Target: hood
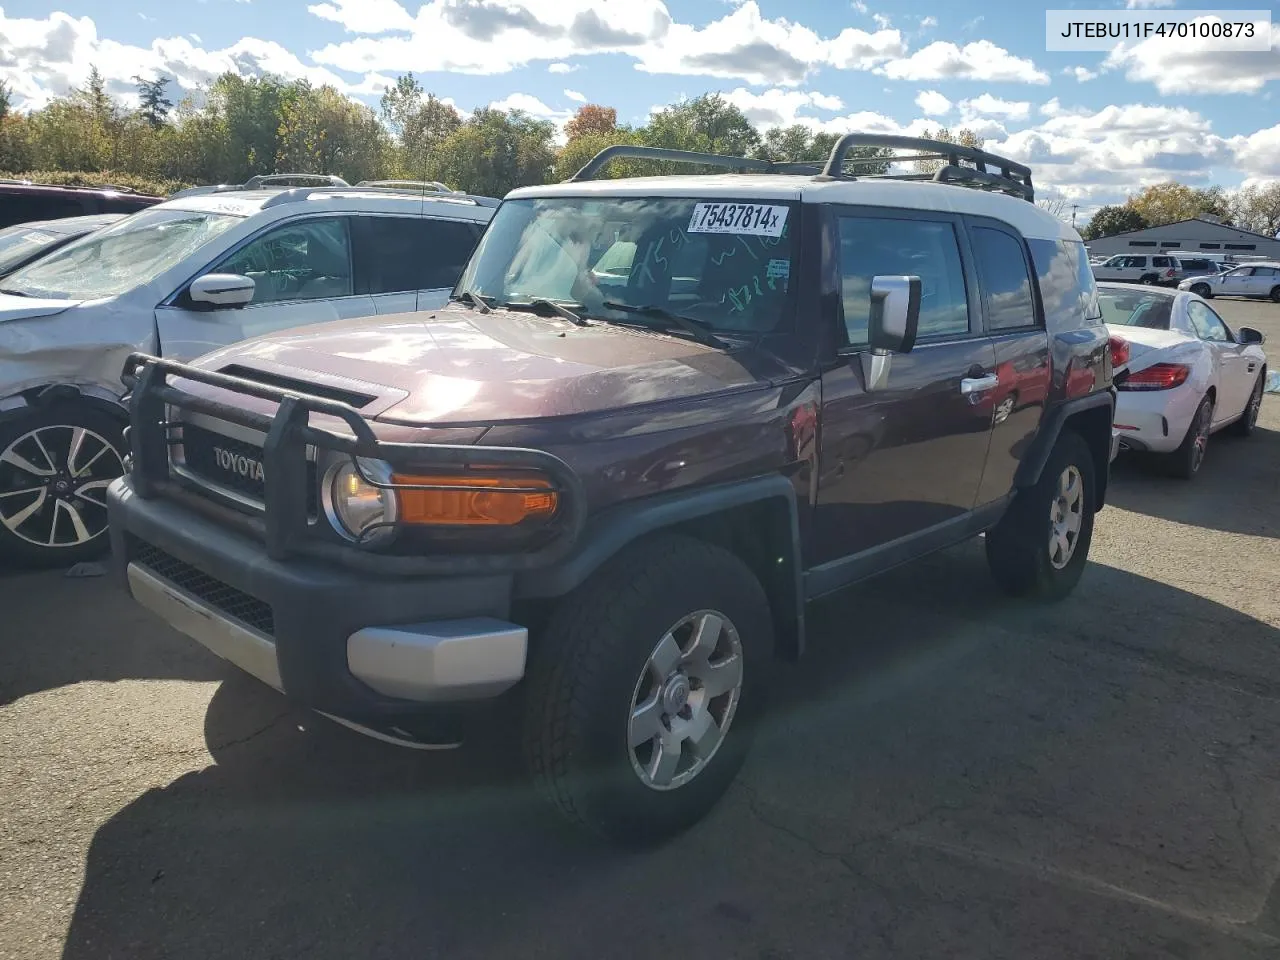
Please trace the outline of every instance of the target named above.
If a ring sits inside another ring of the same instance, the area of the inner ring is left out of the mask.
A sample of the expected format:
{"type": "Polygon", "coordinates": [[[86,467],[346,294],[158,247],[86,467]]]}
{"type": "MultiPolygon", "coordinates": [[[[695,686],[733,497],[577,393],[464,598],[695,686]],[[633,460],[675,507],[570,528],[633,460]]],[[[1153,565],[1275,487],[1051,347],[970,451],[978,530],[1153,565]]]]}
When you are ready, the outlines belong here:
{"type": "Polygon", "coordinates": [[[56,315],[81,302],[76,300],[33,298],[0,293],[0,321],[30,319],[56,315]]]}
{"type": "Polygon", "coordinates": [[[354,390],[373,397],[360,408],[365,415],[385,422],[417,425],[486,424],[564,416],[750,388],[784,378],[791,372],[773,356],[749,346],[723,350],[667,335],[599,323],[583,329],[562,320],[499,310],[484,314],[459,304],[438,311],[339,321],[261,337],[204,356],[198,365],[215,371],[232,365],[339,390],[354,390]]]}
{"type": "Polygon", "coordinates": [[[1222,274],[1217,273],[1213,274],[1203,274],[1186,277],[1180,285],[1185,284],[1189,286],[1194,283],[1203,281],[1208,282],[1216,281],[1221,279],[1222,274]]]}
{"type": "Polygon", "coordinates": [[[1126,367],[1131,372],[1136,372],[1159,362],[1191,362],[1200,349],[1200,342],[1191,336],[1177,331],[1161,330],[1118,324],[1108,324],[1107,328],[1110,335],[1123,339],[1130,344],[1130,359],[1126,367]]]}

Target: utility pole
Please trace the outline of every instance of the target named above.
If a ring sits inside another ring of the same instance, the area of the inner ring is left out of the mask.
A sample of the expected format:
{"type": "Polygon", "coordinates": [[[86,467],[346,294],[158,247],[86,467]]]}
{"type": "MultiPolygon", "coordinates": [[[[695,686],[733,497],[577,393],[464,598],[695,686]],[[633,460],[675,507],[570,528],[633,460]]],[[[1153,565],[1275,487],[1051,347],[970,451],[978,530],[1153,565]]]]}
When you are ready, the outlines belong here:
{"type": "Polygon", "coordinates": [[[1076,212],[1078,209],[1078,204],[1072,204],[1072,213],[1071,224],[1074,229],[1076,225],[1076,212]]]}

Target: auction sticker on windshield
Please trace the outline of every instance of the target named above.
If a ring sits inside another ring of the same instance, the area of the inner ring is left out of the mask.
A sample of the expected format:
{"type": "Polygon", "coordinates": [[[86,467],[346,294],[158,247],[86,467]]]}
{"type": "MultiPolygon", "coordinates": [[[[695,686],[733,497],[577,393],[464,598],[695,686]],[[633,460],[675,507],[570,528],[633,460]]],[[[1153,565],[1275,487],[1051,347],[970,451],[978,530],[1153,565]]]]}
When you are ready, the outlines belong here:
{"type": "Polygon", "coordinates": [[[688,233],[713,233],[781,237],[785,225],[789,208],[783,205],[736,203],[699,202],[695,205],[688,229],[688,233]]]}

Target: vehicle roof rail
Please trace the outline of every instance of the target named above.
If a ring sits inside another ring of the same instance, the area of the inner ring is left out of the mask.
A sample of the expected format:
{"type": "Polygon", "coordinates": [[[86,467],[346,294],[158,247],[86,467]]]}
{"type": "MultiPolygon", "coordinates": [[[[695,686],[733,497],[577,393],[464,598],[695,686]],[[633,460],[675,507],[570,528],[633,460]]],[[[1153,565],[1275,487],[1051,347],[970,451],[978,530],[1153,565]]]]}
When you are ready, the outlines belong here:
{"type": "Polygon", "coordinates": [[[566,182],[578,182],[592,179],[597,172],[613,160],[621,158],[648,159],[691,164],[716,166],[745,171],[776,172],[776,165],[769,161],[753,158],[722,155],[655,147],[628,145],[613,145],[600,151],[566,182]]]}
{"type": "MultiPolygon", "coordinates": [[[[322,185],[342,187],[349,186],[348,182],[340,177],[332,175],[305,173],[276,173],[272,174],[255,175],[248,180],[238,189],[250,190],[270,186],[277,186],[290,185],[285,181],[296,181],[300,180],[309,181],[322,185]]],[[[304,186],[307,184],[291,184],[295,186],[304,186]]]]}
{"type": "Polygon", "coordinates": [[[892,162],[923,160],[945,160],[946,164],[931,175],[882,175],[895,179],[931,179],[937,182],[973,184],[1005,192],[1034,202],[1034,192],[1030,167],[980,149],[935,139],[876,134],[851,133],[845,135],[835,144],[819,179],[825,180],[850,179],[844,172],[845,163],[884,162],[884,157],[848,157],[849,150],[856,147],[872,147],[882,149],[902,149],[920,151],[916,155],[891,157],[892,162]],[[975,166],[963,166],[963,159],[972,162],[975,166]]]}
{"type": "Polygon", "coordinates": [[[387,179],[383,180],[363,180],[354,185],[361,188],[372,187],[411,190],[422,190],[438,193],[455,193],[445,183],[437,181],[424,181],[401,179],[387,179]]]}
{"type": "Polygon", "coordinates": [[[477,206],[496,207],[501,203],[500,199],[461,193],[457,191],[418,193],[395,188],[372,186],[306,186],[287,189],[268,198],[262,205],[262,210],[285,204],[303,201],[315,196],[348,194],[356,190],[374,193],[385,193],[401,197],[408,197],[432,201],[466,203],[477,206]]]}

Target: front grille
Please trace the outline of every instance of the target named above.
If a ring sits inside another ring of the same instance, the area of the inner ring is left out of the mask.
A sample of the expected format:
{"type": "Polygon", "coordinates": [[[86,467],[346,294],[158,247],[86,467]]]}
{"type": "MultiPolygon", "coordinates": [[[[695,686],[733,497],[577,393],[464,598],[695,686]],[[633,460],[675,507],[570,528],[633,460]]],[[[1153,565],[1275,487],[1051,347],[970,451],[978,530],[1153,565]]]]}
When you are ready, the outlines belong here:
{"type": "MultiPolygon", "coordinates": [[[[265,499],[265,473],[262,467],[264,452],[261,446],[218,433],[186,422],[182,428],[182,449],[181,466],[186,473],[199,484],[209,484],[233,492],[256,506],[261,507],[265,499]]],[[[306,498],[308,518],[317,517],[319,508],[315,460],[308,460],[306,498]]]]}
{"type": "Polygon", "coordinates": [[[229,617],[268,636],[274,636],[274,613],[269,604],[213,577],[157,547],[130,535],[128,539],[128,558],[229,617]]]}

